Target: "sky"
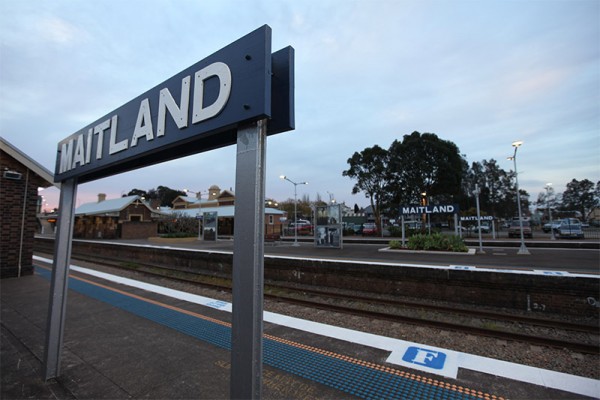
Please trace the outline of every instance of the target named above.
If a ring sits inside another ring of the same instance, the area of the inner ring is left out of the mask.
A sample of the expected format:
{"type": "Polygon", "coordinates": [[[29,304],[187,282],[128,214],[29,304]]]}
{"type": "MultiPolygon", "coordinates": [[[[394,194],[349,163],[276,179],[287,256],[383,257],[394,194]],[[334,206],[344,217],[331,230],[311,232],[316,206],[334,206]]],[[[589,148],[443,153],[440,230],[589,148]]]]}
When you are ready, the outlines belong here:
{"type": "MultiPolygon", "coordinates": [[[[165,80],[265,24],[272,28],[272,51],[291,45],[295,50],[295,130],[268,137],[266,148],[266,197],[281,201],[293,198],[294,186],[278,177],[285,175],[295,182],[309,182],[298,187],[298,195],[366,206],[370,203],[363,193],[351,194],[355,181],[341,175],[353,153],[375,145],[387,148],[395,140],[415,131],[435,133],[442,139],[454,142],[469,162],[495,159],[505,171],[513,170],[511,142],[523,140],[516,157],[520,186],[535,199],[549,181],[559,194],[572,179],[600,181],[600,0],[478,1],[348,0],[176,1],[134,0],[62,1],[0,0],[0,136],[54,173],[57,143],[165,80]]],[[[146,190],[160,186],[203,192],[216,183],[221,189],[235,188],[235,145],[78,185],[76,206],[96,200],[98,192],[115,199],[135,188],[146,190]]],[[[51,188],[44,191],[47,210],[58,206],[59,191],[51,188]]]]}

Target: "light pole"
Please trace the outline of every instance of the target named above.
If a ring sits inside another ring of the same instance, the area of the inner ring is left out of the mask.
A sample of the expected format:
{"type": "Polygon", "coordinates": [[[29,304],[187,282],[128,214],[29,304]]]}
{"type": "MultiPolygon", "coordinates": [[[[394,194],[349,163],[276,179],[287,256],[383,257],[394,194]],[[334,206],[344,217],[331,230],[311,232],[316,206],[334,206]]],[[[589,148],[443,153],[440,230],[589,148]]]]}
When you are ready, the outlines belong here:
{"type": "Polygon", "coordinates": [[[550,192],[552,188],[552,183],[547,183],[545,187],[546,193],[547,191],[547,195],[546,199],[549,217],[549,221],[551,233],[551,238],[552,240],[556,240],[556,238],[554,234],[554,230],[552,224],[552,217],[550,205],[550,192]]]}
{"type": "Polygon", "coordinates": [[[476,201],[477,223],[478,231],[479,249],[479,253],[481,254],[485,254],[485,251],[483,250],[482,243],[481,221],[480,209],[480,205],[479,200],[480,190],[477,184],[475,184],[475,188],[474,192],[473,192],[476,197],[476,201]]]}
{"type": "Polygon", "coordinates": [[[300,185],[306,185],[309,183],[307,182],[295,182],[291,180],[286,176],[281,174],[280,179],[286,180],[293,184],[294,186],[294,225],[295,237],[293,246],[299,246],[297,239],[298,234],[297,217],[297,186],[300,185]]]}
{"type": "Polygon", "coordinates": [[[521,245],[519,250],[516,254],[524,255],[528,255],[530,254],[524,242],[523,223],[520,196],[519,188],[517,167],[516,158],[518,148],[524,143],[521,141],[516,141],[511,144],[514,148],[514,153],[512,157],[506,158],[514,162],[515,177],[516,183],[517,201],[520,230],[521,245]]]}

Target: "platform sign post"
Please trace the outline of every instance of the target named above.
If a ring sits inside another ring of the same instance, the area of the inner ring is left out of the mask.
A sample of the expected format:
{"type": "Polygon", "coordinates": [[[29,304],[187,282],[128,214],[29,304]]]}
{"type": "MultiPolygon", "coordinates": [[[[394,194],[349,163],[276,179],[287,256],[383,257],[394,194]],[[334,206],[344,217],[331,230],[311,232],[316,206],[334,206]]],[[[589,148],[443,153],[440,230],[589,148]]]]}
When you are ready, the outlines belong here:
{"type": "Polygon", "coordinates": [[[43,372],[45,380],[54,378],[60,375],[60,364],[62,349],[67,300],[68,278],[72,244],[71,240],[73,232],[77,187],[77,178],[72,178],[62,182],[59,203],[60,217],[58,223],[58,228],[55,240],[55,246],[49,304],[48,310],[44,361],[43,372]]]}
{"type": "Polygon", "coordinates": [[[263,333],[264,231],[265,141],[266,121],[259,121],[238,131],[236,171],[236,197],[235,212],[236,218],[232,278],[232,339],[230,394],[231,399],[256,399],[261,397],[262,389],[262,366],[263,352],[262,337],[263,333]]]}
{"type": "Polygon", "coordinates": [[[177,74],[73,134],[58,143],[55,173],[55,182],[62,182],[59,223],[52,277],[45,354],[45,376],[47,380],[59,375],[73,229],[76,189],[78,184],[166,161],[231,145],[237,144],[236,169],[235,236],[232,279],[233,283],[231,398],[260,398],[262,382],[262,341],[263,311],[265,146],[267,136],[293,130],[295,126],[294,103],[294,49],[290,46],[271,54],[271,27],[264,25],[177,74]]]}

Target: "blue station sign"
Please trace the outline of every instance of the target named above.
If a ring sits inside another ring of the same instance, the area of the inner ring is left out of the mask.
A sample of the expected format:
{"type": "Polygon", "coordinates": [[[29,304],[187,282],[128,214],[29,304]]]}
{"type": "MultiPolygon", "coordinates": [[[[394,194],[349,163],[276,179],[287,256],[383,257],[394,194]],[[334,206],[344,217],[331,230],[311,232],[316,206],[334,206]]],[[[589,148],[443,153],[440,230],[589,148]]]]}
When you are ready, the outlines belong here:
{"type": "Polygon", "coordinates": [[[265,25],[184,70],[59,142],[57,151],[55,178],[57,182],[76,177],[80,183],[193,154],[235,144],[237,127],[265,118],[269,119],[267,134],[269,135],[294,129],[294,49],[289,47],[271,54],[271,28],[265,25]]]}

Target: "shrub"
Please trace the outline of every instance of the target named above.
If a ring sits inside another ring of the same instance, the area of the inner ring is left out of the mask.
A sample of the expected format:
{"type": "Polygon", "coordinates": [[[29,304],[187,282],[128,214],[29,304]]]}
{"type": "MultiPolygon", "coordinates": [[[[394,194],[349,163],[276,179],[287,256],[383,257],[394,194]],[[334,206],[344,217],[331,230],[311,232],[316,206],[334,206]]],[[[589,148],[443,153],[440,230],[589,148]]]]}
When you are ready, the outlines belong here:
{"type": "Polygon", "coordinates": [[[391,240],[389,243],[389,247],[392,249],[400,249],[402,248],[402,244],[401,241],[395,240],[391,240]]]}
{"type": "Polygon", "coordinates": [[[442,251],[465,252],[469,251],[461,238],[453,235],[444,235],[439,233],[435,233],[431,235],[425,235],[421,234],[412,236],[408,240],[408,248],[412,250],[432,250],[442,251]]]}

